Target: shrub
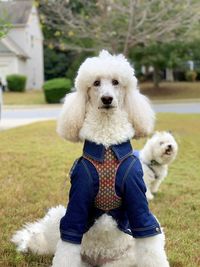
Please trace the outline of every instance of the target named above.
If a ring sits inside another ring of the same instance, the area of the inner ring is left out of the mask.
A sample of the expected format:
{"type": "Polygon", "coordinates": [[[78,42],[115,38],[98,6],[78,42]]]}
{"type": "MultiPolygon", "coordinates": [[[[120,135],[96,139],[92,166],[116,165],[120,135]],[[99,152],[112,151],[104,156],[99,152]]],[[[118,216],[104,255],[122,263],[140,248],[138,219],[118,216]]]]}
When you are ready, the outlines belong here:
{"type": "Polygon", "coordinates": [[[11,74],[13,75],[8,75],[6,78],[7,82],[7,86],[10,91],[15,92],[23,92],[25,91],[26,81],[27,80],[26,76],[17,74],[11,74]]]}
{"type": "Polygon", "coordinates": [[[55,78],[44,83],[43,88],[45,96],[46,102],[51,103],[59,103],[62,98],[68,93],[70,92],[71,88],[72,85],[71,80],[64,78],[55,78]]]}
{"type": "Polygon", "coordinates": [[[192,81],[192,82],[196,81],[197,76],[197,72],[195,71],[190,70],[191,71],[187,71],[185,74],[187,82],[188,81],[192,81]]]}

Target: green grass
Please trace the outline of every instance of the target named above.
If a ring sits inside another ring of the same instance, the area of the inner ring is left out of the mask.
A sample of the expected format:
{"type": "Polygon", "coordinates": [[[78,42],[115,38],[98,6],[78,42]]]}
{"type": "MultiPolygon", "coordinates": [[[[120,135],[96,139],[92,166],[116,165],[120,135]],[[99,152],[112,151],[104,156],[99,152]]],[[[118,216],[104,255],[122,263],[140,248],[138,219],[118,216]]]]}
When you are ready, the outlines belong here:
{"type": "MultiPolygon", "coordinates": [[[[200,99],[200,82],[178,82],[170,83],[164,82],[160,84],[160,88],[158,89],[154,89],[152,83],[141,83],[140,86],[142,92],[153,100],[164,100],[171,101],[169,100],[188,99],[200,99]]],[[[28,91],[24,93],[5,92],[3,96],[5,105],[37,105],[46,104],[44,97],[43,91],[39,91],[33,90],[32,91],[28,91]]]]}
{"type": "MultiPolygon", "coordinates": [[[[49,266],[51,262],[51,257],[37,256],[30,254],[21,254],[16,252],[14,245],[9,242],[10,238],[15,231],[21,227],[23,223],[32,221],[44,215],[47,208],[61,203],[66,205],[69,186],[69,180],[67,175],[73,162],[81,153],[82,145],[65,142],[58,138],[55,132],[55,122],[43,122],[2,132],[0,132],[0,160],[1,164],[0,173],[0,179],[1,183],[0,192],[0,240],[2,240],[0,248],[0,266],[4,267],[49,266]]],[[[165,230],[167,240],[166,245],[167,253],[170,260],[171,267],[200,267],[200,256],[199,252],[200,242],[200,233],[199,229],[200,223],[200,199],[199,195],[200,189],[200,166],[199,162],[200,156],[200,115],[191,115],[159,114],[156,128],[159,130],[171,129],[175,135],[180,147],[177,159],[170,168],[168,177],[161,186],[160,190],[154,201],[150,204],[152,211],[156,214],[165,230]]],[[[132,141],[135,147],[140,149],[146,140],[132,141]]]]}
{"type": "Polygon", "coordinates": [[[45,101],[45,100],[43,91],[42,91],[30,90],[32,91],[22,92],[5,92],[3,95],[3,101],[5,105],[39,105],[47,103],[45,101]]]}
{"type": "Polygon", "coordinates": [[[160,87],[157,89],[154,88],[152,83],[141,83],[140,86],[142,92],[153,100],[164,100],[185,99],[200,99],[200,82],[172,82],[174,83],[167,82],[164,82],[160,83],[160,87]]]}

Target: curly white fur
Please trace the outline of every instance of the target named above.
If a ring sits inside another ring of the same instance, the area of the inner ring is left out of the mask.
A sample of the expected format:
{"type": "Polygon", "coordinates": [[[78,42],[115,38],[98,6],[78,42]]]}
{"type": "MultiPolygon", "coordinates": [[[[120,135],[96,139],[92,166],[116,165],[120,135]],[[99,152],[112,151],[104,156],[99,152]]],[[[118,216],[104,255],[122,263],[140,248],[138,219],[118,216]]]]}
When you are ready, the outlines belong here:
{"type": "Polygon", "coordinates": [[[81,253],[87,257],[87,261],[93,266],[104,266],[106,261],[110,264],[116,264],[112,266],[122,266],[120,264],[124,263],[124,259],[129,255],[128,259],[125,261],[127,262],[125,266],[133,266],[135,262],[134,247],[134,240],[131,236],[124,233],[117,228],[117,224],[111,216],[104,214],[96,221],[94,225],[84,236],[82,243],[82,249],[81,253]]]}
{"type": "Polygon", "coordinates": [[[170,163],[174,161],[176,157],[178,149],[178,146],[172,134],[168,132],[156,132],[146,143],[144,147],[140,153],[140,159],[142,164],[144,175],[143,177],[147,188],[146,196],[150,200],[154,199],[153,193],[157,193],[160,185],[168,173],[168,168],[170,163]]]}
{"type": "Polygon", "coordinates": [[[40,255],[49,254],[54,254],[56,250],[56,246],[59,239],[59,226],[60,220],[64,215],[66,211],[66,208],[60,205],[59,206],[51,208],[47,213],[44,218],[41,219],[36,222],[27,224],[20,230],[15,233],[12,238],[11,241],[17,245],[18,251],[25,252],[29,250],[35,253],[40,255]]]}
{"type": "Polygon", "coordinates": [[[72,244],[61,240],[59,240],[56,248],[56,252],[54,257],[53,260],[53,267],[87,267],[88,265],[83,262],[81,258],[81,255],[80,251],[81,249],[81,245],[72,244]]]}
{"type": "Polygon", "coordinates": [[[135,248],[135,253],[136,257],[137,267],[169,267],[169,263],[168,263],[164,249],[165,238],[164,235],[156,235],[158,236],[148,237],[150,238],[139,239],[137,240],[137,244],[135,248]]]}
{"type": "MultiPolygon", "coordinates": [[[[134,70],[123,55],[113,56],[103,50],[98,57],[89,58],[80,66],[77,77],[75,81],[76,92],[68,95],[65,102],[61,115],[58,121],[57,132],[64,138],[73,141],[77,141],[86,139],[108,146],[126,141],[132,138],[147,135],[152,131],[154,123],[154,114],[148,101],[139,91],[137,87],[137,81],[134,75],[134,70]],[[102,99],[106,97],[113,99],[109,105],[105,104],[102,99]]],[[[165,255],[163,239],[164,234],[149,238],[135,239],[122,232],[117,228],[116,223],[111,217],[106,214],[99,218],[84,236],[81,246],[73,244],[67,242],[59,241],[56,249],[56,238],[58,242],[58,218],[63,216],[64,209],[61,207],[56,207],[57,215],[52,216],[51,211],[41,220],[27,227],[16,234],[13,240],[23,252],[29,249],[37,253],[52,252],[56,251],[53,261],[53,267],[74,267],[85,266],[85,260],[93,264],[106,267],[148,267],[165,267],[169,266],[165,255]],[[35,227],[40,234],[41,240],[34,244],[38,249],[33,249],[34,231],[35,227]],[[23,241],[22,242],[24,230],[28,230],[23,241]]]]}
{"type": "Polygon", "coordinates": [[[119,143],[130,138],[148,135],[153,130],[154,122],[154,113],[147,98],[140,93],[137,87],[137,81],[134,74],[134,70],[123,55],[111,56],[107,51],[101,52],[99,57],[89,58],[80,66],[76,80],[75,80],[76,92],[67,95],[58,123],[57,130],[58,134],[67,140],[76,141],[82,140],[89,137],[87,131],[91,133],[91,127],[93,127],[93,134],[102,130],[101,124],[107,119],[109,119],[110,126],[106,125],[106,130],[103,135],[95,141],[91,135],[89,140],[104,144],[104,140],[107,140],[109,134],[107,130],[115,131],[115,134],[112,134],[108,145],[119,143]],[[100,108],[101,96],[113,96],[113,108],[106,111],[100,108]],[[93,85],[96,79],[101,79],[101,84],[98,88],[93,85]],[[118,135],[116,129],[122,129],[120,128],[123,119],[125,129],[120,131],[118,135]],[[114,86],[111,83],[113,79],[117,79],[120,85],[114,86]],[[86,131],[85,125],[89,120],[89,124],[86,131]],[[127,135],[124,135],[128,129],[127,135]]]}
{"type": "Polygon", "coordinates": [[[102,264],[99,266],[108,267],[165,267],[169,267],[164,250],[164,234],[153,237],[139,239],[135,239],[119,230],[116,226],[116,222],[109,216],[105,215],[101,216],[91,228],[84,236],[81,246],[62,241],[59,238],[59,222],[66,212],[65,207],[60,205],[49,210],[45,217],[35,223],[29,224],[23,229],[17,232],[13,237],[12,241],[17,245],[19,250],[23,252],[31,251],[38,254],[55,254],[53,262],[53,267],[86,267],[95,266],[96,263],[103,262],[107,259],[108,263],[102,264]],[[82,261],[81,256],[82,254],[84,259],[86,254],[88,260],[92,265],[82,261]],[[109,259],[116,259],[113,261],[109,261],[109,259]]]}

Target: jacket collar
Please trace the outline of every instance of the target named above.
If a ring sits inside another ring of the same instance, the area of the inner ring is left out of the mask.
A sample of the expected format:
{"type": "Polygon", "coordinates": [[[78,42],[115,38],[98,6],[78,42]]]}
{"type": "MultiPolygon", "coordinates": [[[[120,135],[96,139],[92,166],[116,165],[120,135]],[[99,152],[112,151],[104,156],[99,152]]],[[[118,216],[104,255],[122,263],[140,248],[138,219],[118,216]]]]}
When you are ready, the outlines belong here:
{"type": "MultiPolygon", "coordinates": [[[[93,142],[86,140],[84,144],[83,152],[83,156],[85,156],[98,161],[103,162],[106,148],[101,144],[97,144],[93,142]]],[[[124,159],[128,156],[133,154],[133,150],[130,142],[129,140],[120,144],[114,145],[112,145],[108,148],[111,148],[115,155],[118,160],[120,161],[124,159]]]]}

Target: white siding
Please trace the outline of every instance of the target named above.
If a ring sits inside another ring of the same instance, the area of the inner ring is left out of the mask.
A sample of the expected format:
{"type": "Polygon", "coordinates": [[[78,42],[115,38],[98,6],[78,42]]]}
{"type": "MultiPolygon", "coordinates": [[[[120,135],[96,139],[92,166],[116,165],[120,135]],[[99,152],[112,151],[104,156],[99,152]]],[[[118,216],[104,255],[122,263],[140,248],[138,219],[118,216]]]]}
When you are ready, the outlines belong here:
{"type": "Polygon", "coordinates": [[[15,56],[1,56],[0,59],[0,78],[1,78],[3,83],[6,84],[6,76],[10,74],[14,74],[19,73],[18,66],[18,58],[15,56]]]}
{"type": "MultiPolygon", "coordinates": [[[[39,17],[38,19],[37,8],[33,7],[30,14],[27,24],[19,27],[15,27],[11,29],[8,35],[12,38],[15,42],[29,57],[29,58],[25,60],[15,57],[15,61],[14,65],[7,63],[2,67],[2,71],[0,70],[0,78],[1,76],[1,72],[5,72],[10,74],[15,73],[19,73],[27,76],[27,89],[41,89],[44,81],[44,74],[43,51],[43,36],[40,28],[39,17]],[[5,70],[6,67],[6,71],[5,70]]],[[[0,62],[4,59],[0,56],[0,62]]]]}
{"type": "Polygon", "coordinates": [[[41,89],[44,81],[44,73],[43,52],[43,36],[41,31],[37,12],[35,7],[33,7],[32,11],[27,24],[26,31],[28,39],[28,53],[30,57],[27,61],[27,67],[29,76],[28,83],[28,88],[41,89]]]}
{"type": "Polygon", "coordinates": [[[20,74],[24,74],[22,75],[28,76],[27,69],[27,61],[23,59],[18,58],[17,61],[17,67],[19,75],[20,74]]]}
{"type": "Polygon", "coordinates": [[[13,28],[9,31],[8,36],[10,36],[20,48],[28,54],[29,54],[29,50],[28,48],[26,34],[25,27],[15,27],[13,28]]]}

